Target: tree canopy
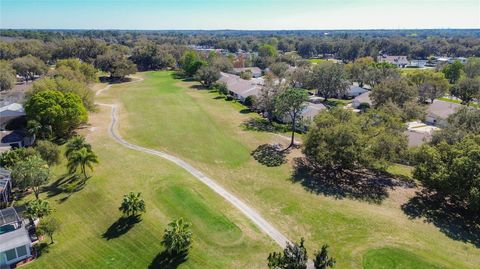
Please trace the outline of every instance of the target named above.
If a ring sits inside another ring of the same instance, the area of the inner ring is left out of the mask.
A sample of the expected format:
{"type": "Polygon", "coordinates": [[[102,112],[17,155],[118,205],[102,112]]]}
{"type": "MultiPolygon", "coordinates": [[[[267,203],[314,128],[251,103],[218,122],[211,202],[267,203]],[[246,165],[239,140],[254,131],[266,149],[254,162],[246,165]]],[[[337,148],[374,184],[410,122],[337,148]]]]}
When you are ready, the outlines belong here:
{"type": "Polygon", "coordinates": [[[76,95],[81,98],[84,107],[90,111],[94,110],[95,106],[94,101],[94,92],[83,83],[77,80],[73,79],[66,78],[62,76],[56,76],[54,77],[45,77],[33,83],[31,93],[35,94],[42,91],[53,90],[59,91],[63,93],[72,93],[76,95]]]}
{"type": "Polygon", "coordinates": [[[46,161],[48,165],[52,165],[57,164],[60,162],[60,151],[59,147],[55,144],[47,140],[40,140],[36,142],[35,150],[38,152],[42,159],[46,161]]]}
{"type": "Polygon", "coordinates": [[[275,102],[275,112],[277,116],[281,119],[291,122],[291,127],[292,131],[291,138],[291,142],[288,148],[294,145],[294,136],[297,122],[298,118],[307,105],[308,97],[306,90],[296,89],[291,88],[282,92],[276,97],[275,102]]]}
{"type": "Polygon", "coordinates": [[[115,79],[122,79],[128,75],[133,74],[137,71],[136,65],[130,60],[125,57],[123,53],[117,50],[111,49],[105,53],[97,57],[95,64],[100,70],[110,73],[110,78],[115,79]]]}
{"type": "Polygon", "coordinates": [[[370,96],[372,100],[375,107],[380,107],[390,102],[391,102],[402,108],[405,103],[414,99],[418,96],[418,92],[416,88],[409,84],[407,80],[403,79],[389,79],[381,82],[377,85],[373,87],[370,96]]]}
{"type": "Polygon", "coordinates": [[[50,173],[49,168],[46,162],[37,156],[30,156],[25,159],[16,163],[12,171],[12,177],[14,181],[14,185],[19,188],[23,190],[30,188],[32,189],[35,195],[36,199],[39,199],[40,187],[48,182],[49,174],[50,173]]]}
{"type": "Polygon", "coordinates": [[[12,89],[16,82],[15,71],[12,67],[12,66],[9,62],[2,60],[0,60],[0,92],[3,91],[7,90],[12,89]]]}
{"type": "Polygon", "coordinates": [[[480,96],[480,77],[474,78],[470,78],[466,77],[459,80],[458,83],[453,86],[451,90],[452,95],[462,100],[462,104],[468,105],[474,100],[472,99],[479,98],[480,96]]]}
{"type": "Polygon", "coordinates": [[[346,92],[350,84],[347,80],[346,74],[342,65],[335,63],[327,61],[314,66],[309,78],[309,84],[310,88],[316,89],[318,95],[324,97],[326,101],[329,98],[343,96],[346,92]]]}
{"type": "Polygon", "coordinates": [[[124,215],[129,216],[136,216],[147,211],[146,210],[145,202],[141,197],[141,192],[137,193],[131,192],[129,194],[125,195],[124,196],[121,205],[119,209],[124,215]]]}
{"type": "Polygon", "coordinates": [[[460,79],[463,67],[462,63],[460,61],[456,61],[453,63],[447,64],[443,70],[442,71],[451,84],[454,84],[460,79]]]}
{"type": "Polygon", "coordinates": [[[202,65],[197,71],[194,77],[196,80],[200,81],[203,86],[207,88],[211,88],[215,81],[216,82],[220,77],[220,70],[215,67],[211,65],[202,65]]]}
{"type": "Polygon", "coordinates": [[[191,77],[196,74],[196,73],[202,65],[207,65],[206,61],[200,59],[200,58],[196,52],[192,50],[190,50],[185,52],[180,61],[180,66],[187,77],[191,77]]]}
{"type": "Polygon", "coordinates": [[[19,58],[14,59],[12,62],[12,66],[16,73],[21,76],[25,78],[25,80],[33,80],[37,76],[43,75],[47,72],[48,68],[43,61],[36,57],[31,55],[27,55],[19,58]]]}
{"type": "Polygon", "coordinates": [[[306,269],[307,267],[308,258],[307,251],[304,245],[304,240],[305,239],[301,238],[300,243],[293,243],[287,242],[287,245],[283,252],[274,252],[269,254],[268,259],[268,267],[271,269],[306,269]]]}
{"type": "Polygon", "coordinates": [[[71,58],[67,59],[62,59],[57,61],[56,65],[56,69],[54,73],[56,75],[62,76],[68,79],[75,79],[78,81],[86,83],[94,82],[98,81],[97,74],[98,70],[92,65],[88,63],[83,62],[77,58],[71,58]]]}
{"type": "Polygon", "coordinates": [[[440,194],[446,198],[450,198],[453,202],[460,203],[464,207],[476,211],[480,211],[480,135],[468,136],[461,140],[453,144],[449,144],[443,141],[435,145],[422,145],[416,155],[416,160],[417,164],[413,174],[416,179],[423,183],[425,187],[440,194]]]}
{"type": "Polygon", "coordinates": [[[417,87],[419,94],[420,101],[424,102],[428,100],[432,103],[434,99],[438,98],[443,97],[449,88],[449,81],[445,78],[443,73],[436,72],[430,71],[417,71],[408,75],[409,80],[417,87]]]}
{"type": "Polygon", "coordinates": [[[190,223],[185,221],[182,218],[171,221],[168,225],[167,229],[166,229],[163,237],[162,244],[166,249],[168,253],[173,254],[178,254],[188,250],[192,244],[192,233],[190,229],[191,225],[190,223]]]}
{"type": "Polygon", "coordinates": [[[138,67],[140,71],[153,70],[157,70],[175,67],[176,63],[176,59],[163,47],[154,43],[154,42],[142,40],[133,49],[130,58],[138,67]]]}
{"type": "Polygon", "coordinates": [[[81,124],[86,122],[88,117],[87,112],[80,98],[76,95],[72,93],[65,93],[54,90],[45,90],[33,94],[27,101],[25,105],[25,109],[28,119],[32,120],[45,127],[48,126],[57,137],[62,137],[67,135],[81,124]]]}
{"type": "Polygon", "coordinates": [[[362,168],[379,169],[384,169],[391,162],[395,160],[407,147],[407,139],[404,133],[405,128],[398,117],[381,111],[373,110],[358,115],[353,112],[343,109],[332,109],[327,111],[323,111],[317,115],[307,134],[304,144],[304,152],[309,161],[314,164],[317,168],[332,171],[340,172],[362,168]]]}

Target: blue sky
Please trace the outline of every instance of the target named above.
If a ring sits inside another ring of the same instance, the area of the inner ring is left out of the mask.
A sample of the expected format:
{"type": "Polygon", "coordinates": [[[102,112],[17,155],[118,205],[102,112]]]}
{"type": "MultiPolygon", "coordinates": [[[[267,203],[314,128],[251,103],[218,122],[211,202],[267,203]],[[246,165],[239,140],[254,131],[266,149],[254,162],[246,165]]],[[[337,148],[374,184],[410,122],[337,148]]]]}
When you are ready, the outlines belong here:
{"type": "Polygon", "coordinates": [[[221,0],[71,0],[0,0],[0,28],[70,29],[271,29],[384,29],[409,28],[413,29],[426,28],[480,28],[480,0],[221,0]]]}

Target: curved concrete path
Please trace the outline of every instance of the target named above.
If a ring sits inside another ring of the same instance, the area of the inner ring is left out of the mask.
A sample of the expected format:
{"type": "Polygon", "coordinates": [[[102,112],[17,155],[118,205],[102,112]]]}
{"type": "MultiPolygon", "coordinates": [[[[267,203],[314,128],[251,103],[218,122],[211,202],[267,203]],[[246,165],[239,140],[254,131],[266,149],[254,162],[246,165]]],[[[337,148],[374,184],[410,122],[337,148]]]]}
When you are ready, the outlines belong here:
{"type": "Polygon", "coordinates": [[[117,132],[118,124],[117,105],[97,103],[97,104],[111,107],[111,118],[112,120],[108,130],[111,137],[112,137],[119,143],[128,148],[161,157],[170,161],[183,168],[199,180],[240,210],[245,215],[255,223],[260,228],[270,236],[276,243],[282,247],[286,247],[286,242],[290,242],[286,237],[268,222],[257,212],[231,193],[210,178],[205,175],[200,171],[181,159],[164,152],[159,151],[143,147],[130,143],[121,137],[117,132]]]}
{"type": "MultiPolygon", "coordinates": [[[[122,138],[118,133],[118,122],[117,105],[113,104],[96,103],[99,105],[111,107],[111,122],[108,131],[110,136],[120,144],[128,148],[149,154],[158,156],[168,160],[181,167],[191,174],[196,178],[225,199],[238,209],[256,225],[274,240],[277,244],[283,248],[286,247],[287,242],[290,242],[285,235],[284,235],[266,220],[255,210],[217,183],[217,182],[205,175],[200,171],[181,159],[161,151],[151,149],[139,146],[131,143],[122,138]]],[[[108,86],[96,92],[97,95],[111,87],[109,84],[108,86]]],[[[308,269],[313,268],[313,263],[310,259],[308,263],[308,269]]],[[[141,79],[133,82],[141,81],[141,79]]]]}

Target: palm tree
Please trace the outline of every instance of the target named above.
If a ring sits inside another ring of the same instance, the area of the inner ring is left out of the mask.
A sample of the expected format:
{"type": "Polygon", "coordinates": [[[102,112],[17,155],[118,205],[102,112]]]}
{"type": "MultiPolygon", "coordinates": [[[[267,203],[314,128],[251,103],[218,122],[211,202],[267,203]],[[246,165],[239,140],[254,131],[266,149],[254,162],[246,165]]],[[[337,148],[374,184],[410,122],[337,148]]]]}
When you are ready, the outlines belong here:
{"type": "Polygon", "coordinates": [[[86,169],[86,167],[90,168],[90,170],[93,170],[93,164],[98,162],[97,156],[89,149],[85,147],[82,148],[78,150],[74,151],[73,151],[67,156],[68,162],[67,166],[70,173],[76,173],[76,172],[80,166],[81,171],[83,174],[85,179],[87,178],[86,169]]]}
{"type": "Polygon", "coordinates": [[[322,246],[321,250],[315,253],[315,259],[313,260],[315,269],[322,269],[333,268],[336,262],[334,258],[328,256],[328,245],[326,245],[326,244],[322,246]]]}
{"type": "Polygon", "coordinates": [[[77,136],[72,137],[69,141],[66,146],[65,156],[68,158],[72,153],[79,150],[83,148],[88,148],[86,149],[91,150],[91,145],[86,142],[84,137],[80,136],[77,135],[77,136]]]}
{"type": "Polygon", "coordinates": [[[191,223],[186,222],[181,218],[170,222],[166,230],[163,237],[162,244],[166,249],[169,254],[177,254],[187,250],[191,246],[192,242],[192,233],[190,230],[191,223]]]}
{"type": "Polygon", "coordinates": [[[134,216],[146,211],[145,204],[144,200],[141,197],[141,193],[136,193],[130,192],[129,194],[125,195],[124,194],[123,200],[119,209],[119,210],[123,212],[123,214],[129,216],[129,217],[134,216]]]}

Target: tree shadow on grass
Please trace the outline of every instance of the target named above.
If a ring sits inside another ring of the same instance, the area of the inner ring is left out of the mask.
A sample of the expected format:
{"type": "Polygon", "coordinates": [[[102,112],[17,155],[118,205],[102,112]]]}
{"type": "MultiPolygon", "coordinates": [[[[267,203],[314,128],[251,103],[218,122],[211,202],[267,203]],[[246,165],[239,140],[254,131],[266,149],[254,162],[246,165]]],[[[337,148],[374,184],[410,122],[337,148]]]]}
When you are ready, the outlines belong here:
{"type": "Polygon", "coordinates": [[[306,158],[294,158],[294,170],[291,180],[295,183],[299,182],[303,185],[305,189],[314,193],[332,197],[339,199],[343,199],[348,198],[379,204],[389,196],[388,190],[392,190],[396,187],[412,187],[415,185],[410,182],[405,182],[386,175],[369,171],[348,171],[341,174],[330,171],[320,169],[311,164],[306,158]]]}
{"type": "Polygon", "coordinates": [[[72,194],[81,190],[85,187],[86,181],[88,179],[80,179],[78,175],[74,174],[65,174],[60,177],[54,182],[48,186],[43,189],[47,192],[47,196],[50,198],[58,195],[62,193],[66,193],[67,195],[59,200],[60,203],[66,201],[72,194]]]}
{"type": "Polygon", "coordinates": [[[35,255],[37,259],[45,253],[49,253],[49,244],[45,242],[41,242],[35,245],[35,255]]]}
{"type": "Polygon", "coordinates": [[[180,72],[173,72],[175,73],[171,73],[173,74],[171,75],[173,79],[181,80],[186,82],[190,82],[195,81],[192,77],[188,77],[180,72]]]}
{"type": "Polygon", "coordinates": [[[441,195],[423,190],[416,193],[416,196],[410,199],[406,204],[402,205],[402,209],[411,219],[420,218],[424,218],[425,222],[431,223],[437,227],[450,238],[475,245],[478,248],[480,248],[480,214],[471,211],[466,209],[465,205],[457,203],[453,203],[444,198],[441,195]]]}
{"type": "Polygon", "coordinates": [[[241,109],[239,112],[242,114],[249,114],[254,112],[253,110],[249,108],[244,108],[246,109],[241,109]]]}
{"type": "Polygon", "coordinates": [[[273,122],[271,124],[268,120],[261,118],[251,118],[246,120],[241,124],[242,128],[248,131],[270,132],[276,133],[277,132],[284,132],[289,131],[289,127],[286,127],[288,126],[273,122]]]}
{"type": "Polygon", "coordinates": [[[209,89],[200,84],[195,84],[190,86],[191,89],[200,90],[209,90],[209,89]]]}
{"type": "Polygon", "coordinates": [[[99,76],[99,81],[103,83],[116,84],[127,82],[131,82],[132,80],[132,79],[128,77],[118,78],[114,78],[107,76],[101,76],[100,78],[99,76]]]}
{"type": "Polygon", "coordinates": [[[251,154],[255,160],[264,165],[270,167],[274,167],[279,166],[286,163],[286,156],[288,153],[288,151],[282,150],[281,146],[277,144],[272,145],[270,144],[263,144],[256,148],[258,149],[253,150],[251,154]]]}
{"type": "Polygon", "coordinates": [[[142,220],[139,216],[130,216],[126,217],[122,216],[122,217],[112,224],[102,236],[104,238],[108,240],[114,239],[119,237],[126,233],[131,229],[138,223],[142,220]]]}
{"type": "Polygon", "coordinates": [[[185,262],[188,258],[188,252],[186,251],[174,254],[171,254],[166,251],[162,251],[162,252],[158,254],[150,264],[148,268],[151,269],[174,269],[178,268],[178,266],[185,262]]]}

